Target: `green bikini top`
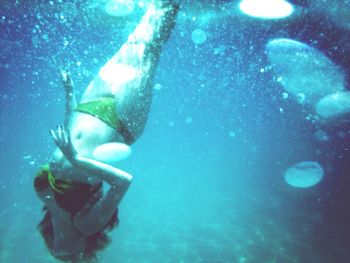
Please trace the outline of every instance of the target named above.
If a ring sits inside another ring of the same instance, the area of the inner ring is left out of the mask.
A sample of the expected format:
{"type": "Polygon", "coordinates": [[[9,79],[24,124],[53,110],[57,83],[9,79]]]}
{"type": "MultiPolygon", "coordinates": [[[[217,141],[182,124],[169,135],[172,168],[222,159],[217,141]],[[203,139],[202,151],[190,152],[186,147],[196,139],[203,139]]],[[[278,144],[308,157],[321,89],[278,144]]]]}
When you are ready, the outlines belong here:
{"type": "Polygon", "coordinates": [[[126,144],[131,144],[136,140],[131,133],[123,123],[120,119],[117,113],[115,105],[115,99],[106,97],[107,98],[101,98],[86,102],[79,104],[75,110],[75,111],[85,113],[95,117],[102,121],[112,128],[118,131],[123,137],[126,144]]]}

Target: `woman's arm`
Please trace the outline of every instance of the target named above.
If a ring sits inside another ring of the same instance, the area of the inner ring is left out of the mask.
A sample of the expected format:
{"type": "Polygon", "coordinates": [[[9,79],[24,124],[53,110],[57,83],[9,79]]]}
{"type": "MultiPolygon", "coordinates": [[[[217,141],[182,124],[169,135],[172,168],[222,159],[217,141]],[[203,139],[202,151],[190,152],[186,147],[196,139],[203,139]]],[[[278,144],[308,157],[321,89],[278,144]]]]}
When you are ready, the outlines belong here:
{"type": "Polygon", "coordinates": [[[51,188],[49,186],[45,188],[40,190],[36,190],[37,195],[52,214],[57,213],[58,213],[63,210],[57,205],[57,204],[55,200],[54,195],[51,188]]]}
{"type": "Polygon", "coordinates": [[[71,141],[69,131],[67,131],[61,124],[56,131],[51,130],[51,134],[56,144],[60,149],[67,159],[71,164],[90,173],[94,175],[100,179],[107,182],[111,187],[115,186],[119,186],[131,183],[132,176],[126,172],[105,163],[100,162],[92,159],[83,157],[78,154],[75,149],[71,141]]]}
{"type": "Polygon", "coordinates": [[[87,171],[110,185],[110,188],[104,197],[100,198],[98,196],[93,196],[83,208],[77,214],[74,219],[75,226],[83,233],[87,235],[95,233],[105,226],[115,211],[121,200],[125,194],[132,180],[132,176],[126,172],[104,163],[91,159],[80,156],[76,151],[73,146],[70,139],[69,132],[65,130],[63,126],[60,126],[56,132],[51,130],[52,135],[56,144],[61,150],[66,157],[74,166],[87,171]]]}
{"type": "Polygon", "coordinates": [[[87,203],[75,216],[73,220],[73,223],[77,229],[81,232],[86,235],[91,235],[99,231],[105,227],[110,219],[116,211],[119,204],[125,194],[127,190],[129,185],[120,187],[116,186],[112,186],[108,191],[105,196],[101,198],[98,192],[92,197],[90,199],[87,203]]]}
{"type": "Polygon", "coordinates": [[[69,71],[65,70],[67,71],[61,71],[62,80],[65,91],[66,101],[65,110],[64,123],[64,127],[68,127],[69,121],[72,113],[76,107],[76,103],[75,94],[73,83],[71,79],[69,71]]]}

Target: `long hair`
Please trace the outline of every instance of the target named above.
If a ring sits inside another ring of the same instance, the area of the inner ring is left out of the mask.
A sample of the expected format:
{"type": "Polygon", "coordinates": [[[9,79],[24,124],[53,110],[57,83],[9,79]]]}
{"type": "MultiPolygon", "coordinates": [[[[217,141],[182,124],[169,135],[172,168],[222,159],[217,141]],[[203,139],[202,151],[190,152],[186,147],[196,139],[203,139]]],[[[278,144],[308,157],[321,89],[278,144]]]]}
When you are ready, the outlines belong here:
{"type": "MultiPolygon", "coordinates": [[[[96,259],[96,253],[104,249],[111,241],[110,237],[106,234],[119,224],[118,215],[118,208],[116,211],[103,229],[91,235],[86,237],[86,247],[82,254],[70,256],[66,258],[56,257],[60,260],[66,262],[77,262],[77,260],[83,260],[83,262],[90,262],[96,259]]],[[[38,225],[38,229],[43,238],[48,249],[54,257],[52,252],[53,246],[53,227],[51,215],[50,211],[44,206],[43,210],[45,214],[41,221],[38,225]]]]}
{"type": "MultiPolygon", "coordinates": [[[[47,181],[46,185],[51,187],[55,200],[59,207],[71,214],[71,220],[73,221],[74,217],[84,206],[95,192],[102,190],[102,183],[96,185],[92,185],[76,182],[64,182],[60,180],[53,179],[53,182],[49,183],[48,180],[48,172],[42,176],[37,176],[34,183],[36,187],[40,186],[43,182],[47,181]],[[62,188],[62,185],[69,186],[62,188]],[[51,184],[55,184],[53,188],[51,184]]],[[[65,257],[60,257],[54,256],[59,260],[67,262],[78,262],[82,260],[85,262],[93,262],[96,258],[96,252],[105,248],[111,241],[107,234],[111,230],[119,224],[118,215],[118,208],[116,211],[101,230],[93,234],[86,237],[86,249],[77,255],[72,255],[65,257]]],[[[39,231],[43,237],[47,247],[53,256],[52,249],[53,251],[54,234],[51,213],[45,205],[43,209],[45,214],[38,226],[39,231]]]]}

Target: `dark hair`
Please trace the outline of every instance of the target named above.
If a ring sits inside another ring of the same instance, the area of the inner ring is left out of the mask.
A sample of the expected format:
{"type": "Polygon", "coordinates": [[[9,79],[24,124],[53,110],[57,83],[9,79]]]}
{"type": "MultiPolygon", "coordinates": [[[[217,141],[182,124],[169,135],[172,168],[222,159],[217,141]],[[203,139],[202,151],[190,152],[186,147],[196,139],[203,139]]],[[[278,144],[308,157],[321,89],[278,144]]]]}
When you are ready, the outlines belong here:
{"type": "MultiPolygon", "coordinates": [[[[100,191],[102,198],[102,183],[100,183],[93,185],[77,182],[65,181],[66,180],[55,179],[51,173],[49,166],[44,166],[34,180],[34,187],[36,191],[40,191],[48,187],[51,187],[54,198],[58,206],[70,214],[72,222],[75,216],[89,201],[93,195],[100,191]]],[[[86,237],[86,246],[85,250],[77,255],[75,255],[64,257],[59,257],[55,256],[58,259],[68,262],[76,262],[80,260],[84,260],[84,262],[89,262],[96,259],[96,252],[105,248],[111,241],[107,234],[111,230],[118,225],[119,221],[118,216],[118,208],[106,224],[100,231],[86,237]]],[[[46,245],[52,255],[54,235],[53,234],[53,230],[52,217],[50,212],[46,206],[44,206],[43,210],[45,214],[38,226],[39,231],[43,237],[46,245]]]]}
{"type": "MultiPolygon", "coordinates": [[[[55,200],[59,207],[71,214],[71,220],[73,221],[75,215],[88,201],[96,192],[102,190],[102,183],[95,185],[83,184],[85,183],[72,182],[70,188],[62,193],[54,191],[53,192],[55,200]]],[[[65,257],[55,257],[61,261],[72,262],[70,261],[76,262],[81,259],[85,262],[88,262],[96,259],[96,252],[105,248],[111,241],[107,234],[111,230],[119,223],[118,216],[118,208],[116,211],[101,230],[93,234],[86,237],[86,246],[85,250],[77,255],[72,255],[65,257]]],[[[52,254],[54,236],[53,238],[53,225],[50,211],[45,207],[42,209],[45,213],[44,217],[38,226],[38,229],[45,241],[46,246],[52,254]]]]}
{"type": "MultiPolygon", "coordinates": [[[[118,208],[103,229],[91,235],[86,237],[86,248],[83,252],[81,259],[85,262],[96,259],[96,253],[102,250],[109,244],[111,240],[107,233],[117,226],[119,222],[118,217],[118,208]]],[[[50,211],[44,206],[43,210],[45,214],[41,222],[39,223],[38,228],[39,231],[43,237],[46,245],[52,255],[53,243],[53,228],[50,211]]],[[[62,261],[68,262],[75,261],[81,256],[79,255],[75,255],[65,258],[55,257],[62,261]]]]}

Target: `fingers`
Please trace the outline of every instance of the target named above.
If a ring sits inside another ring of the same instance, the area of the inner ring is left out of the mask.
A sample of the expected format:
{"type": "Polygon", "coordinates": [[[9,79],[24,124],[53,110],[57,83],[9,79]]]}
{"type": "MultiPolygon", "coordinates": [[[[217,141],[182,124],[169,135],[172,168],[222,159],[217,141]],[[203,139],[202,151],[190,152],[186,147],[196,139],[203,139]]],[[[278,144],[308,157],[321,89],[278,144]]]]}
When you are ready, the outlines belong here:
{"type": "Polygon", "coordinates": [[[70,142],[69,133],[69,131],[64,128],[63,125],[60,125],[61,132],[62,136],[62,140],[67,144],[70,142]]]}
{"type": "Polygon", "coordinates": [[[59,125],[56,131],[55,132],[52,128],[50,131],[51,135],[53,138],[55,142],[58,146],[65,145],[67,145],[70,141],[69,130],[66,131],[66,130],[63,125],[59,125]]]}
{"type": "Polygon", "coordinates": [[[57,135],[56,134],[54,130],[52,129],[50,129],[51,136],[52,136],[55,142],[58,141],[57,135]]]}
{"type": "Polygon", "coordinates": [[[67,143],[70,143],[71,142],[70,131],[67,127],[65,130],[65,136],[67,143]]]}
{"type": "Polygon", "coordinates": [[[71,86],[72,86],[72,82],[71,78],[70,73],[67,69],[65,72],[65,80],[66,84],[70,85],[71,86]]]}
{"type": "Polygon", "coordinates": [[[57,131],[58,135],[60,139],[60,141],[65,142],[64,133],[64,129],[61,124],[60,126],[59,124],[57,131]]]}
{"type": "Polygon", "coordinates": [[[59,125],[58,130],[59,131],[62,142],[64,142],[66,144],[70,143],[69,142],[68,132],[63,125],[59,125]]]}
{"type": "Polygon", "coordinates": [[[64,125],[59,125],[56,130],[51,129],[50,131],[51,135],[54,140],[55,143],[62,152],[67,159],[72,163],[75,161],[78,154],[73,145],[70,139],[69,130],[65,129],[64,125]]]}
{"type": "Polygon", "coordinates": [[[61,73],[62,81],[65,83],[67,80],[67,72],[63,70],[61,70],[60,73],[61,73]]]}
{"type": "Polygon", "coordinates": [[[61,70],[61,74],[63,85],[66,87],[72,87],[73,85],[70,74],[69,70],[61,70]]]}
{"type": "Polygon", "coordinates": [[[71,85],[72,84],[71,75],[70,77],[70,73],[67,69],[66,74],[66,82],[70,84],[71,85]]]}

